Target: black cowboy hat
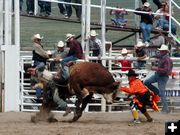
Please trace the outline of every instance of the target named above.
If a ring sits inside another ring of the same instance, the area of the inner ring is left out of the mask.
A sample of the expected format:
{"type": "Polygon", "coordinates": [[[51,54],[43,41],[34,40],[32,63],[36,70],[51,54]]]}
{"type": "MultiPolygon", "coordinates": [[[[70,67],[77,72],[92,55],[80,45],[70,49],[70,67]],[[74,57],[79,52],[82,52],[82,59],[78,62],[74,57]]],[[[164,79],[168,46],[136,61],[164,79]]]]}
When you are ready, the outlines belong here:
{"type": "Polygon", "coordinates": [[[133,76],[138,76],[138,74],[136,74],[134,70],[130,69],[128,73],[126,74],[128,77],[133,76]]]}

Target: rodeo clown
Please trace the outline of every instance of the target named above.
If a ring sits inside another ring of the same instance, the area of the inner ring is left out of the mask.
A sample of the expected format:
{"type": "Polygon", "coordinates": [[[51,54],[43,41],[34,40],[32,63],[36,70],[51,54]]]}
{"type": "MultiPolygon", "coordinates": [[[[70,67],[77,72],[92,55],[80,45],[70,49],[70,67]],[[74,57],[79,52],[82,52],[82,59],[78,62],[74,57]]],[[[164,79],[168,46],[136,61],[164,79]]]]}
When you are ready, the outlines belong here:
{"type": "Polygon", "coordinates": [[[159,109],[157,105],[157,101],[158,102],[160,98],[157,96],[145,86],[141,80],[137,78],[138,74],[136,74],[134,70],[130,69],[128,73],[127,74],[129,83],[129,87],[125,86],[121,86],[120,89],[122,91],[129,93],[131,95],[135,95],[132,99],[130,106],[132,113],[134,119],[130,125],[133,125],[141,123],[139,119],[138,112],[137,110],[139,109],[144,115],[147,119],[148,122],[152,122],[153,120],[149,114],[146,109],[146,105],[148,105],[155,111],[159,111],[159,109]]]}

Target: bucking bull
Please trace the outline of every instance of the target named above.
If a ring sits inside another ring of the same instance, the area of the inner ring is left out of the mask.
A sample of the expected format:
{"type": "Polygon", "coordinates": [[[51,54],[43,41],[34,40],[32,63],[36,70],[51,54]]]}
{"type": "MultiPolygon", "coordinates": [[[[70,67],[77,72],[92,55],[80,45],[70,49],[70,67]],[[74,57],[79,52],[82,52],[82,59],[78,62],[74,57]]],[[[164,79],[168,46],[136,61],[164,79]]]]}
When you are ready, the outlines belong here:
{"type": "Polygon", "coordinates": [[[55,105],[54,104],[53,100],[46,100],[48,96],[49,91],[53,92],[58,89],[59,96],[64,100],[74,95],[75,95],[77,99],[75,105],[74,116],[72,120],[71,121],[73,122],[78,120],[82,115],[83,110],[84,110],[88,103],[92,98],[94,93],[102,94],[105,99],[107,104],[112,104],[115,97],[116,97],[117,91],[118,88],[120,83],[115,81],[113,77],[109,71],[106,68],[99,64],[92,62],[81,62],[83,63],[79,63],[71,65],[69,69],[69,75],[70,75],[66,86],[56,80],[55,81],[50,79],[51,84],[56,84],[54,85],[49,85],[48,83],[49,81],[44,81],[43,100],[42,105],[39,112],[34,116],[31,117],[32,122],[36,122],[42,120],[46,120],[50,122],[58,121],[51,115],[51,111],[55,105]]]}

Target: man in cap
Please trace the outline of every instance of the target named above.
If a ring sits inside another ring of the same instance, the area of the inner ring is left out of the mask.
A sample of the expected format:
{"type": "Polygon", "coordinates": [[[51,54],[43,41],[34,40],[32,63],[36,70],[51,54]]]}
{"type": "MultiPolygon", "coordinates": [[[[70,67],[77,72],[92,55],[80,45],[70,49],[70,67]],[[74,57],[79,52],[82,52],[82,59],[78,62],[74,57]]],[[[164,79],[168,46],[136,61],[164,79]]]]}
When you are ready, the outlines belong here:
{"type": "Polygon", "coordinates": [[[138,41],[137,45],[135,45],[135,51],[137,59],[137,65],[134,66],[139,69],[144,68],[146,63],[145,58],[147,58],[147,56],[146,52],[144,48],[145,46],[143,42],[142,41],[138,41]]]}
{"type": "Polygon", "coordinates": [[[152,70],[156,72],[153,74],[148,78],[144,81],[144,83],[149,89],[153,90],[156,95],[160,95],[162,104],[163,105],[162,112],[165,113],[169,113],[168,105],[166,100],[165,89],[167,82],[169,78],[170,73],[172,72],[173,64],[173,63],[169,56],[169,51],[168,46],[163,44],[163,46],[162,44],[159,50],[160,54],[155,57],[158,58],[158,66],[152,66],[151,69],[152,70]],[[158,88],[151,84],[154,83],[158,83],[158,88]]]}
{"type": "MultiPolygon", "coordinates": [[[[92,56],[97,56],[99,59],[102,55],[102,47],[101,40],[96,37],[98,35],[95,30],[91,30],[90,32],[89,45],[89,50],[92,51],[92,56]]],[[[97,62],[100,63],[101,63],[101,60],[98,60],[97,62]]],[[[92,61],[95,62],[96,62],[96,61],[97,60],[93,61],[95,60],[92,61]]]]}
{"type": "MultiPolygon", "coordinates": [[[[135,95],[132,100],[130,104],[130,106],[134,120],[132,121],[133,123],[131,124],[137,124],[141,123],[139,119],[138,112],[137,110],[139,109],[144,116],[146,117],[148,122],[152,122],[153,120],[150,116],[146,109],[146,105],[150,106],[150,107],[156,111],[159,111],[158,107],[156,103],[157,101],[155,100],[153,92],[149,91],[149,89],[143,84],[141,80],[137,78],[138,74],[136,74],[134,70],[130,69],[127,75],[128,76],[129,86],[130,87],[125,86],[121,86],[120,89],[122,91],[129,93],[131,95],[135,95]],[[154,100],[151,100],[151,96],[152,98],[154,100]]],[[[156,98],[157,100],[157,97],[156,98]]]]}
{"type": "Polygon", "coordinates": [[[140,27],[140,29],[142,33],[143,37],[143,42],[147,45],[145,46],[149,46],[150,39],[150,35],[152,30],[153,24],[153,15],[151,14],[152,10],[150,6],[150,3],[146,2],[145,2],[142,7],[136,9],[136,11],[150,12],[148,13],[150,14],[140,13],[134,13],[137,15],[141,16],[140,27]]]}

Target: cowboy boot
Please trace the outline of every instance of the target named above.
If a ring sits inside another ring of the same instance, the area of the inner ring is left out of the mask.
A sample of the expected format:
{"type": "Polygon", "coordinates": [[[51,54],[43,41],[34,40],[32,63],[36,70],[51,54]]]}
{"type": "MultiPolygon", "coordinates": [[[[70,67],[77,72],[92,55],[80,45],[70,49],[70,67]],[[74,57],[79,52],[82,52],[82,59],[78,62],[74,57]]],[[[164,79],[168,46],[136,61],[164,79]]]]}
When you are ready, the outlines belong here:
{"type": "Polygon", "coordinates": [[[146,117],[148,122],[152,122],[153,120],[147,111],[144,113],[143,113],[145,117],[146,117]]]}

